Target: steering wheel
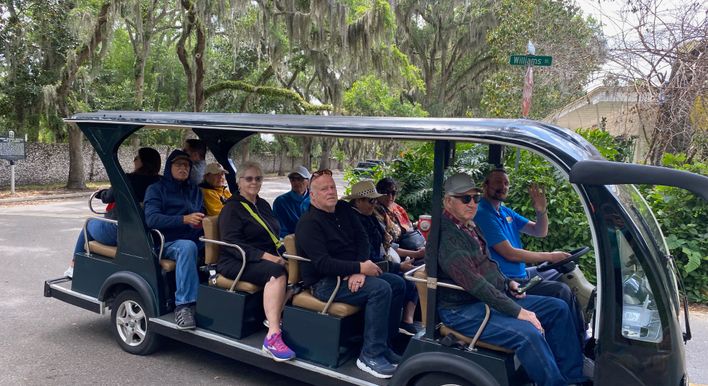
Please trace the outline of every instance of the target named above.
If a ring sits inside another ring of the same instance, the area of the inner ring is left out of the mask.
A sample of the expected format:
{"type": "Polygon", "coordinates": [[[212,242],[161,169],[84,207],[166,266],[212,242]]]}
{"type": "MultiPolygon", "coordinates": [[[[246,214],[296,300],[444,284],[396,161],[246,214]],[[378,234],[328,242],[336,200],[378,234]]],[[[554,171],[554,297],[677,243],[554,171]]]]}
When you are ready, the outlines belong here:
{"type": "Polygon", "coordinates": [[[584,246],[585,247],[578,248],[569,252],[570,256],[560,261],[553,263],[545,262],[541,264],[537,267],[537,272],[544,272],[552,269],[556,269],[565,265],[571,262],[576,263],[578,262],[580,257],[586,254],[590,251],[590,247],[584,246]]]}

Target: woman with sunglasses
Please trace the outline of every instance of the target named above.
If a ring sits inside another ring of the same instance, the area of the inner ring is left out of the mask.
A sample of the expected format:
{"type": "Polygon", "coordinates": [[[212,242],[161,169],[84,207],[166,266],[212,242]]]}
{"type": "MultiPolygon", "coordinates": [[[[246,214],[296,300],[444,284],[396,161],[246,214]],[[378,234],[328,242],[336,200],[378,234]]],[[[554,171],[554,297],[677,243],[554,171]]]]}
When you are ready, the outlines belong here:
{"type": "MultiPolygon", "coordinates": [[[[348,200],[357,213],[362,225],[366,231],[370,245],[369,259],[381,266],[383,271],[393,273],[400,276],[414,267],[412,258],[408,258],[402,261],[399,256],[397,261],[390,258],[390,253],[397,254],[391,247],[391,237],[385,230],[385,225],[378,220],[374,212],[379,198],[384,195],[378,193],[372,181],[368,180],[363,180],[352,186],[350,195],[343,198],[348,200]]],[[[403,319],[399,327],[399,332],[411,336],[415,334],[417,330],[413,322],[413,318],[418,299],[418,294],[414,283],[410,281],[405,281],[404,306],[406,310],[403,314],[403,319]]]]}
{"type": "Polygon", "coordinates": [[[376,207],[378,219],[387,226],[387,231],[393,238],[394,248],[401,257],[410,257],[414,259],[420,259],[424,257],[425,252],[424,250],[425,240],[422,235],[413,225],[406,210],[394,201],[399,191],[397,184],[392,178],[387,178],[379,180],[376,186],[376,190],[383,195],[378,200],[379,205],[376,207]]]}
{"type": "MultiPolygon", "coordinates": [[[[278,237],[280,227],[268,202],[258,196],[263,182],[262,168],[258,163],[249,161],[239,167],[237,173],[238,194],[233,195],[226,203],[219,216],[219,227],[222,241],[239,245],[244,250],[247,265],[240,279],[263,287],[263,303],[268,329],[262,348],[268,354],[276,361],[285,361],[295,357],[295,353],[284,343],[280,327],[281,315],[286,298],[287,272],[285,268],[285,260],[280,256],[285,250],[278,237]]],[[[242,263],[240,252],[232,248],[220,248],[219,261],[217,265],[218,272],[229,279],[235,278],[240,270],[242,263]]]]}

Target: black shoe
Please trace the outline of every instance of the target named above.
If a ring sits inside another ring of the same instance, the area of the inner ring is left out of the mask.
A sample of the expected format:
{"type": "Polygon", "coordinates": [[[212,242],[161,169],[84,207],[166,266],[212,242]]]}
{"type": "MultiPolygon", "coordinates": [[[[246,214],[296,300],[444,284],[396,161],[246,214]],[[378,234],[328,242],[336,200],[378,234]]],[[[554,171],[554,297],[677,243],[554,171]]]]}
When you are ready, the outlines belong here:
{"type": "Polygon", "coordinates": [[[412,323],[401,322],[399,326],[399,333],[410,336],[413,336],[418,333],[418,330],[414,324],[412,323]]]}
{"type": "Polygon", "coordinates": [[[195,329],[196,325],[192,308],[188,304],[183,306],[178,306],[175,312],[175,320],[178,329],[183,330],[191,329],[195,329]]]}

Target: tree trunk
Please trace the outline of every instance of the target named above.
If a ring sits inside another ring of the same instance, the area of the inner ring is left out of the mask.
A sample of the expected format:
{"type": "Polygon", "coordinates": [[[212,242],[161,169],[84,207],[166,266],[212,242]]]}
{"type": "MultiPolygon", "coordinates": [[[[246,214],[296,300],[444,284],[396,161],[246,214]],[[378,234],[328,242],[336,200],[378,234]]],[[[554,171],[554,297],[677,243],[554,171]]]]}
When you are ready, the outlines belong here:
{"type": "Polygon", "coordinates": [[[72,124],[68,125],[69,157],[69,170],[68,179],[66,187],[68,189],[86,189],[85,180],[84,165],[82,153],[82,148],[83,136],[79,128],[72,124]]]}
{"type": "MultiPolygon", "coordinates": [[[[56,90],[56,105],[57,113],[62,117],[69,117],[72,113],[69,108],[68,101],[76,75],[81,66],[89,60],[91,53],[96,52],[99,45],[105,43],[107,24],[108,26],[111,18],[110,11],[112,7],[112,1],[106,1],[102,6],[96,21],[91,39],[76,50],[76,58],[75,62],[66,64],[62,72],[61,80],[56,90]]],[[[78,128],[68,124],[69,142],[69,154],[70,158],[69,167],[69,174],[67,184],[67,189],[81,189],[85,188],[85,183],[84,168],[82,154],[82,134],[78,128]]]]}
{"type": "Polygon", "coordinates": [[[337,139],[331,138],[322,138],[322,153],[320,159],[319,168],[320,170],[325,169],[329,169],[331,166],[331,156],[332,148],[336,140],[337,139]]]}
{"type": "Polygon", "coordinates": [[[311,154],[312,150],[312,137],[304,137],[302,138],[303,142],[303,164],[309,171],[312,167],[312,158],[311,154]]]}

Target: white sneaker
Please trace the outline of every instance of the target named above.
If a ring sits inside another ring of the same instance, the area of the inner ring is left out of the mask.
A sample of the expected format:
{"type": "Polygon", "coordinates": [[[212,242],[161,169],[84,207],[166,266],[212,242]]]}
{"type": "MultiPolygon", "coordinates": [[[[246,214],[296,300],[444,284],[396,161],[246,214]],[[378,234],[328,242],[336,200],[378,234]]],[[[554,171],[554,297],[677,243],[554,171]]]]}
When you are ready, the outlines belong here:
{"type": "Polygon", "coordinates": [[[69,266],[64,273],[64,276],[69,278],[73,278],[73,266],[69,266]]]}

